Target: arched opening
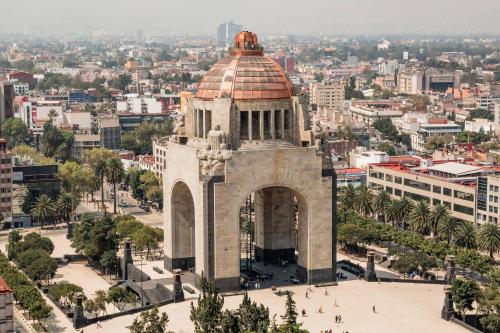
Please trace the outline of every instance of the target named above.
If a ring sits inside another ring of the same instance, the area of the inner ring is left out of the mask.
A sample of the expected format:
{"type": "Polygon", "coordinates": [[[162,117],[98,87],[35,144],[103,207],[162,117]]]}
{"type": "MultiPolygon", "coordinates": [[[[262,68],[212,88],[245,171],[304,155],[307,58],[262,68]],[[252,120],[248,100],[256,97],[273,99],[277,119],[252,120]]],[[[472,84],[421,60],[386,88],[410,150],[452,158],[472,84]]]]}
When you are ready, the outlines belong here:
{"type": "Polygon", "coordinates": [[[284,186],[273,186],[259,189],[254,191],[246,197],[239,213],[240,231],[240,264],[241,286],[248,289],[303,283],[307,282],[307,240],[308,236],[307,223],[307,203],[301,194],[284,186]]]}
{"type": "Polygon", "coordinates": [[[187,185],[183,182],[177,182],[172,190],[171,205],[172,228],[173,238],[173,246],[172,269],[178,269],[187,270],[195,266],[195,212],[193,196],[187,185]]]}

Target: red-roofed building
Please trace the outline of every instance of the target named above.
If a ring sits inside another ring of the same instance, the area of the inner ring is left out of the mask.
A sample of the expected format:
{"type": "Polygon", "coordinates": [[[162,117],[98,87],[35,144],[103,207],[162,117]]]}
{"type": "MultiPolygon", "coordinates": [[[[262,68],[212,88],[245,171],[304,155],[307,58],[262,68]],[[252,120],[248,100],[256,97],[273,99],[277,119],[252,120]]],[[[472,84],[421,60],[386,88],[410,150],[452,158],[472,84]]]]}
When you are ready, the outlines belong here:
{"type": "Polygon", "coordinates": [[[12,305],[13,299],[13,294],[12,290],[2,277],[0,277],[0,332],[4,333],[15,333],[14,328],[13,303],[12,305]]]}

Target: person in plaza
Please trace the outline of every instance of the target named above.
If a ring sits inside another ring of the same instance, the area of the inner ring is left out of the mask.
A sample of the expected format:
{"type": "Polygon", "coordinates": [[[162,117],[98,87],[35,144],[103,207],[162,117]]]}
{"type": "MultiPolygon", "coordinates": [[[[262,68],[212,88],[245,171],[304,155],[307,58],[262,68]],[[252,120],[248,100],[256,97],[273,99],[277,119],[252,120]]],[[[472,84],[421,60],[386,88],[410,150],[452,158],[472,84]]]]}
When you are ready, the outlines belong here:
{"type": "Polygon", "coordinates": [[[319,313],[323,313],[323,306],[320,306],[319,311],[319,313]]]}
{"type": "Polygon", "coordinates": [[[308,291],[306,291],[305,295],[306,299],[310,298],[308,296],[308,291]]]}
{"type": "Polygon", "coordinates": [[[101,328],[102,326],[100,321],[97,321],[97,328],[101,328]]]}
{"type": "Polygon", "coordinates": [[[325,296],[326,296],[330,295],[328,293],[328,289],[325,289],[325,296]]]}
{"type": "Polygon", "coordinates": [[[375,312],[376,314],[376,308],[374,304],[372,308],[374,314],[375,312]]]}
{"type": "Polygon", "coordinates": [[[304,309],[302,309],[301,313],[302,311],[302,317],[305,317],[306,315],[306,310],[304,309]]]}

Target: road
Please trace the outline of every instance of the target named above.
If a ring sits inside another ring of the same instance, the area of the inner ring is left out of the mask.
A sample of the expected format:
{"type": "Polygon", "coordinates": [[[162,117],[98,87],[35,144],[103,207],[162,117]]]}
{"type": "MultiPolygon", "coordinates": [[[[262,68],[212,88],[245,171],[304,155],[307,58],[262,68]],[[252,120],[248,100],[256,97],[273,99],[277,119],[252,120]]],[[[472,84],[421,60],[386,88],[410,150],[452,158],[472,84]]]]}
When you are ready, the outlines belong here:
{"type": "MultiPolygon", "coordinates": [[[[163,216],[156,211],[152,210],[148,213],[138,207],[138,204],[128,191],[117,190],[117,206],[120,202],[124,202],[130,205],[130,207],[117,207],[117,212],[123,214],[131,214],[144,224],[155,227],[163,227],[163,216]]],[[[101,191],[95,193],[94,197],[95,201],[94,203],[83,200],[82,201],[78,209],[78,213],[91,212],[96,212],[98,209],[98,201],[100,204],[101,198],[101,191]]],[[[113,212],[113,199],[109,199],[113,189],[106,185],[104,195],[104,202],[108,212],[113,212]]]]}

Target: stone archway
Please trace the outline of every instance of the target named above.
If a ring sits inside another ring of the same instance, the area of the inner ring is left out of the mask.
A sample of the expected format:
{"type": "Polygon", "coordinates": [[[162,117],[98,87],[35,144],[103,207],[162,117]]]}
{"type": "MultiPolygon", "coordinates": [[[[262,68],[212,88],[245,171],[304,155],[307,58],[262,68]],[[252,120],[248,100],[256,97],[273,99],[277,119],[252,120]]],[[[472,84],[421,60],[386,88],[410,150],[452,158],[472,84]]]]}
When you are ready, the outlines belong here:
{"type": "Polygon", "coordinates": [[[263,271],[262,266],[258,263],[275,265],[290,264],[289,272],[302,282],[307,281],[308,253],[308,211],[306,199],[300,193],[285,186],[265,186],[251,192],[248,196],[240,210],[240,270],[252,274],[249,270],[263,271]]]}
{"type": "Polygon", "coordinates": [[[193,196],[188,186],[183,181],[178,181],[173,187],[171,195],[171,207],[170,211],[172,223],[172,257],[167,264],[169,270],[178,269],[186,270],[195,267],[195,210],[193,196]]]}

